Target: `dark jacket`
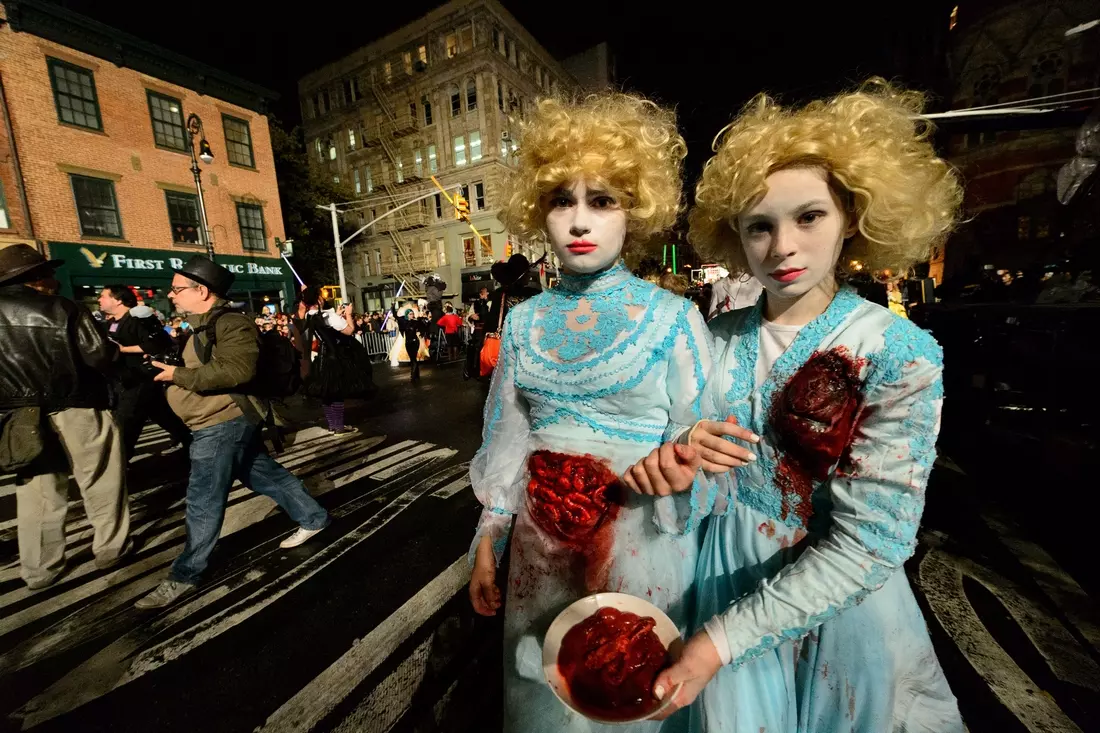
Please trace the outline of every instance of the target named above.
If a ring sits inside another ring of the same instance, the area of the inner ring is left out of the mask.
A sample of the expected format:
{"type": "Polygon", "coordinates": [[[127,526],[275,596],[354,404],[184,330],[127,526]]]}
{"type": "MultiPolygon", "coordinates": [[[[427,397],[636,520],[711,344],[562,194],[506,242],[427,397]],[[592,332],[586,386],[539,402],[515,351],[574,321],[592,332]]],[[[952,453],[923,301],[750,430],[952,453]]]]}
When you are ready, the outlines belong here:
{"type": "Polygon", "coordinates": [[[0,286],[0,409],[34,406],[55,410],[77,407],[106,409],[109,405],[108,383],[105,375],[112,367],[118,353],[117,348],[102,336],[91,314],[85,307],[63,297],[46,295],[23,285],[0,286]]]}
{"type": "Polygon", "coordinates": [[[491,293],[489,298],[491,305],[486,329],[488,333],[494,333],[502,328],[503,321],[507,316],[508,311],[513,307],[538,294],[540,291],[531,287],[517,283],[511,286],[498,288],[491,293]]]}
{"type": "Polygon", "coordinates": [[[118,362],[118,374],[124,386],[129,387],[152,379],[155,374],[143,368],[145,355],[161,358],[172,349],[172,341],[155,315],[139,318],[129,312],[115,322],[106,324],[107,337],[122,346],[142,346],[144,353],[121,353],[118,362]]]}

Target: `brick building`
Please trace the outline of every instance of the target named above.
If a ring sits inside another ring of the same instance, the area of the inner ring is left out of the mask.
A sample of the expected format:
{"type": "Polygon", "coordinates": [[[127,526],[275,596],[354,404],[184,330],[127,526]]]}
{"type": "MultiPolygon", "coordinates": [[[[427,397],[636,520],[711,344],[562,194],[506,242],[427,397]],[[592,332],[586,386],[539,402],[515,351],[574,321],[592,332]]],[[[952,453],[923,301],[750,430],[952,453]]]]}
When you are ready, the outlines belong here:
{"type": "Polygon", "coordinates": [[[121,282],[135,287],[141,297],[162,311],[171,310],[166,297],[174,266],[204,250],[199,241],[200,219],[185,121],[192,112],[200,117],[215,160],[201,169],[209,229],[217,260],[237,273],[234,296],[255,306],[293,299],[294,286],[275,244],[284,234],[265,108],[273,93],[42,0],[7,0],[2,4],[5,22],[0,27],[0,80],[2,84],[0,138],[0,245],[24,241],[67,263],[59,271],[65,294],[90,302],[102,285],[121,282]]]}
{"type": "MultiPolygon", "coordinates": [[[[1005,120],[983,125],[966,123],[971,130],[950,136],[950,158],[963,174],[966,192],[965,209],[969,220],[950,241],[945,254],[933,261],[933,276],[973,278],[984,268],[1014,271],[1059,260],[1070,254],[1068,211],[1055,198],[1055,177],[1059,168],[1074,155],[1074,137],[1082,114],[1076,116],[1050,115],[1038,120],[1005,120]]],[[[1026,0],[1009,3],[976,0],[956,7],[950,56],[954,109],[1036,98],[1059,99],[1053,96],[1100,86],[1100,29],[1066,38],[1065,31],[1099,16],[1095,0],[1026,0]]]]}
{"type": "MultiPolygon", "coordinates": [[[[434,195],[383,220],[345,249],[348,288],[357,305],[370,310],[386,307],[399,286],[406,295],[420,292],[420,277],[435,272],[449,284],[448,295],[470,299],[482,284],[491,285],[490,265],[512,251],[524,253],[533,261],[545,252],[544,243],[522,242],[508,234],[496,216],[500,203],[499,183],[517,146],[517,121],[541,94],[575,90],[579,83],[565,65],[556,60],[495,0],[453,0],[410,24],[302,78],[298,85],[311,164],[336,180],[351,184],[361,202],[345,215],[354,228],[419,195],[436,191],[429,177],[435,174],[445,188],[461,186],[479,236],[454,218],[453,210],[444,198],[434,195]]],[[[599,85],[610,81],[612,62],[605,46],[566,62],[572,70],[599,85]]]]}

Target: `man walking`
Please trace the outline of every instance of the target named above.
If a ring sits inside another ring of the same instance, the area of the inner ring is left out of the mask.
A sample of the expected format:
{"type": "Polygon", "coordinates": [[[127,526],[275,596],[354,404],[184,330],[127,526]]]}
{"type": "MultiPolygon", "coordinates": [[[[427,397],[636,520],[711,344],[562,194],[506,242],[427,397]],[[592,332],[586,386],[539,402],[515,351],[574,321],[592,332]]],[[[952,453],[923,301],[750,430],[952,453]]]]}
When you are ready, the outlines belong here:
{"type": "Polygon", "coordinates": [[[465,380],[473,376],[479,376],[480,364],[480,352],[483,343],[490,312],[489,289],[483,286],[479,291],[479,295],[473,304],[473,314],[470,318],[473,322],[473,331],[467,348],[466,361],[463,375],[465,380]]]}
{"type": "Polygon", "coordinates": [[[153,362],[160,371],[154,379],[170,384],[167,395],[170,406],[192,431],[191,470],[186,499],[186,542],[183,552],[175,561],[168,577],[153,592],[136,602],[138,609],[163,607],[194,590],[218,538],[224,519],[229,490],[235,477],[255,492],[271,497],[300,527],[279,545],[284,549],[298,546],[328,526],[329,515],[309,494],[301,482],[266,453],[260,431],[268,408],[248,394],[248,384],[256,375],[259,346],[257,328],[246,315],[226,309],[226,297],[235,275],[198,254],[174,275],[169,297],[179,311],[188,314],[194,332],[183,352],[184,368],[153,362]]]}
{"type": "Polygon", "coordinates": [[[165,430],[174,441],[186,448],[190,442],[190,432],[180,419],[168,406],[163,387],[153,381],[153,376],[143,364],[145,355],[161,356],[173,348],[171,338],[151,311],[143,317],[138,316],[136,295],[125,285],[107,285],[99,296],[100,310],[110,319],[106,327],[108,337],[120,346],[118,377],[122,388],[115,411],[115,417],[122,429],[125,457],[133,458],[134,449],[147,419],[151,419],[165,430]]]}
{"type": "Polygon", "coordinates": [[[88,309],[65,298],[48,294],[57,290],[53,270],[64,261],[48,261],[29,245],[19,244],[0,249],[0,389],[0,411],[9,420],[40,416],[39,430],[43,437],[43,450],[37,458],[17,472],[17,518],[21,576],[32,590],[46,587],[57,581],[65,567],[65,521],[68,505],[68,476],[70,468],[81,493],[87,517],[93,529],[92,550],[97,568],[111,567],[128,551],[129,517],[121,435],[108,410],[109,396],[105,372],[111,369],[118,350],[102,337],[88,309]]]}

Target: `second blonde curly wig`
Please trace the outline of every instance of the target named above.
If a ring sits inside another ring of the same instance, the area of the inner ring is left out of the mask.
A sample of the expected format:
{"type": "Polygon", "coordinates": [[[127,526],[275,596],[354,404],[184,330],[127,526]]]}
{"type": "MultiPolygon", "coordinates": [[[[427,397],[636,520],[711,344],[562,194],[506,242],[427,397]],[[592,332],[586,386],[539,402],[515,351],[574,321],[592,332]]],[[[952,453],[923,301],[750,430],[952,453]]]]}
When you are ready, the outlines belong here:
{"type": "Polygon", "coordinates": [[[581,178],[601,183],[619,195],[627,216],[627,244],[641,242],[673,226],[680,208],[682,195],[682,165],[687,145],[677,130],[674,113],[638,96],[621,93],[603,93],[572,101],[556,98],[543,98],[522,128],[522,142],[516,154],[518,165],[506,185],[507,194],[502,219],[510,230],[524,237],[535,237],[544,231],[549,195],[563,184],[581,178]]]}
{"type": "Polygon", "coordinates": [[[799,109],[782,108],[764,94],[758,95],[714,141],[715,156],[708,161],[696,190],[696,204],[689,217],[689,240],[703,256],[725,262],[733,273],[749,272],[735,223],[737,215],[754,205],[766,193],[766,177],[779,169],[802,166],[822,167],[858,222],[859,232],[845,245],[838,268],[843,275],[847,261],[858,259],[867,270],[902,275],[916,263],[928,260],[932,247],[941,244],[956,224],[963,193],[954,169],[936,154],[929,140],[931,125],[917,118],[925,103],[921,93],[900,90],[880,79],[872,79],[855,91],[824,101],[815,101],[799,109]]]}

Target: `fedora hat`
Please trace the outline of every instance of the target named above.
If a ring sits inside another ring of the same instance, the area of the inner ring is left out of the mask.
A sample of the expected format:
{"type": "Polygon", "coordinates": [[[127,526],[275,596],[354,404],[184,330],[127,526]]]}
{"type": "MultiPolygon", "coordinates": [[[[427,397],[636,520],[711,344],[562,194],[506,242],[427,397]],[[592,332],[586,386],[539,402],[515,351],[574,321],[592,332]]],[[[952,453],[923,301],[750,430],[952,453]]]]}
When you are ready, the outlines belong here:
{"type": "Polygon", "coordinates": [[[199,255],[193,255],[184,266],[173,271],[209,288],[212,293],[225,298],[235,279],[235,275],[228,270],[218,265],[206,257],[199,255]]]}
{"type": "Polygon", "coordinates": [[[53,269],[64,264],[64,260],[48,260],[34,248],[26,244],[15,244],[0,249],[0,284],[14,280],[25,274],[35,270],[47,268],[53,269]]]}
{"type": "Polygon", "coordinates": [[[491,274],[494,279],[503,286],[509,286],[514,284],[519,281],[528,274],[531,265],[527,257],[521,254],[514,254],[506,261],[499,261],[493,264],[491,268],[491,274]]]}

